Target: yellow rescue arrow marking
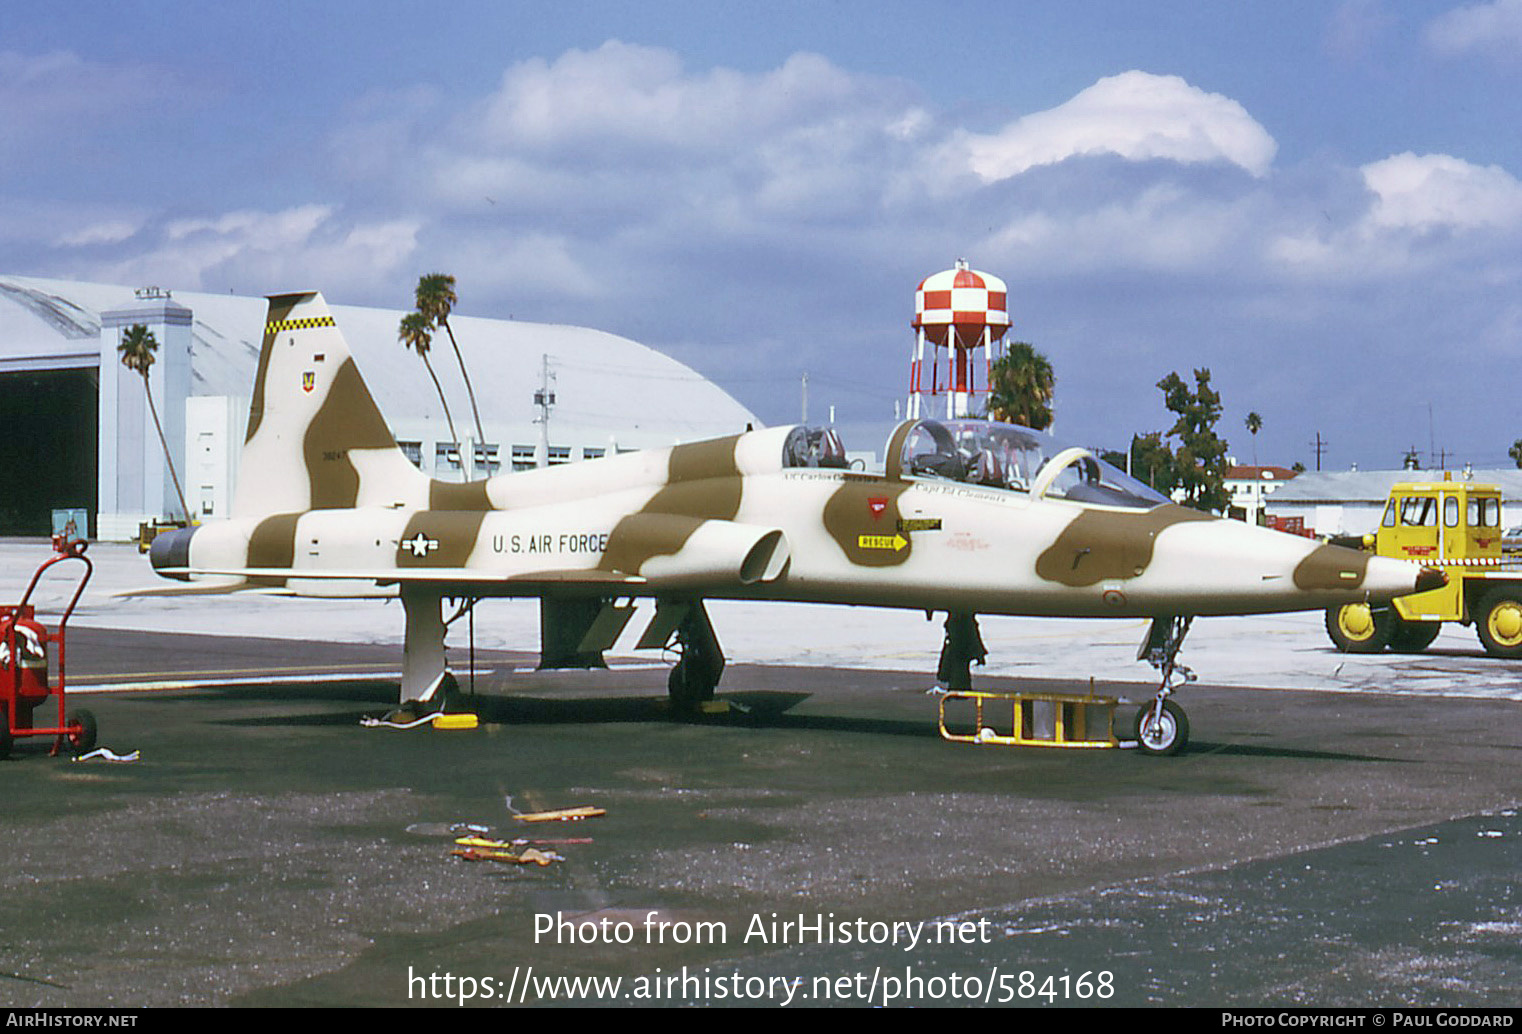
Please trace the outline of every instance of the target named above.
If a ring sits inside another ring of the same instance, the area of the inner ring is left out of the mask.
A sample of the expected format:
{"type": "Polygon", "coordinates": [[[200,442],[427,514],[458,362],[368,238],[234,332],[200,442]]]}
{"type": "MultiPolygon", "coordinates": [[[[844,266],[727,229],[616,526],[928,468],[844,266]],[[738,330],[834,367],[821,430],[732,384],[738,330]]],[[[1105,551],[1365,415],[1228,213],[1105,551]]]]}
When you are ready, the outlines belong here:
{"type": "Polygon", "coordinates": [[[871,549],[900,551],[909,545],[909,541],[900,534],[888,535],[871,535],[863,534],[858,537],[858,546],[862,549],[871,549]]]}

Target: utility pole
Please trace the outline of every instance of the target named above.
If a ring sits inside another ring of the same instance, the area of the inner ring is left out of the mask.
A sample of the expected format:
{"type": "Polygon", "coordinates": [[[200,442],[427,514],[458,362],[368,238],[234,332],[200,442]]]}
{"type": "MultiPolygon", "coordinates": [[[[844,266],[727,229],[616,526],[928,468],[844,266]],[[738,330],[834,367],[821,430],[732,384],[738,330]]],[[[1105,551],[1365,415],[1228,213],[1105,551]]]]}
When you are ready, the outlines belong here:
{"type": "Polygon", "coordinates": [[[547,354],[542,354],[541,385],[534,395],[534,405],[538,407],[540,412],[535,421],[540,426],[540,440],[536,463],[536,467],[547,467],[549,463],[549,413],[555,402],[555,394],[550,386],[553,376],[549,370],[547,354]]]}
{"type": "Polygon", "coordinates": [[[801,400],[801,423],[806,425],[808,422],[808,372],[802,373],[801,400]]]}
{"type": "MultiPolygon", "coordinates": [[[[1428,405],[1429,415],[1429,462],[1437,457],[1437,450],[1435,444],[1435,423],[1433,413],[1433,406],[1430,400],[1428,405]]],[[[1440,464],[1439,469],[1444,469],[1440,464]]]]}
{"type": "Polygon", "coordinates": [[[1318,430],[1315,440],[1312,444],[1316,457],[1316,469],[1319,473],[1321,469],[1321,462],[1322,456],[1328,447],[1330,443],[1322,438],[1318,430]]]}

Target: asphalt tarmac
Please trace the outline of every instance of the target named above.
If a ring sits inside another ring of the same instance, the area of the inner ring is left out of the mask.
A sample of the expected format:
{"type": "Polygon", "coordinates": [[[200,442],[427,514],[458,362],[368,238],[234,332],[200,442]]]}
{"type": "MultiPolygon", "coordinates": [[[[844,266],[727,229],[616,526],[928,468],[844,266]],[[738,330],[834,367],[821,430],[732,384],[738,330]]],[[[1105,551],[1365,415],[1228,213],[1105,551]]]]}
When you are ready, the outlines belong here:
{"type": "MultiPolygon", "coordinates": [[[[944,743],[923,674],[731,665],[720,694],[746,711],[675,723],[664,706],[665,667],[639,664],[610,671],[534,673],[528,653],[478,653],[477,731],[361,727],[395,700],[394,647],[75,629],[69,641],[70,683],[99,720],[101,745],[140,757],[129,764],[47,757],[48,741],[25,741],[1,767],[6,837],[0,844],[0,1003],[8,1006],[668,1004],[1517,1005],[1522,1002],[1522,730],[1515,701],[1189,687],[1182,694],[1195,734],[1183,757],[944,743]],[[533,840],[565,859],[544,867],[451,858],[456,822],[533,840]],[[519,824],[513,812],[584,805],[606,808],[607,815],[574,823],[519,824]]],[[[1098,691],[1146,696],[1145,686],[1098,685],[1098,691]]]]}

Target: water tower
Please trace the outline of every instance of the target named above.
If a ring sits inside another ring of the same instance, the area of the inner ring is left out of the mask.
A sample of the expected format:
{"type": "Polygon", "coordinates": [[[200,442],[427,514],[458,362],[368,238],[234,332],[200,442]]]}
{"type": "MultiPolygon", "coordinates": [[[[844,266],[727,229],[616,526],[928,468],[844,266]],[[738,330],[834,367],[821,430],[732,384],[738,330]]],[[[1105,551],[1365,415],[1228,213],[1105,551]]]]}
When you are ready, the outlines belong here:
{"type": "Polygon", "coordinates": [[[908,415],[911,419],[941,415],[952,419],[974,415],[988,395],[991,365],[1009,325],[1006,282],[992,275],[969,269],[967,261],[958,259],[954,268],[923,279],[916,292],[916,313],[911,325],[916,329],[916,341],[911,360],[908,415]],[[944,407],[938,406],[937,397],[945,395],[944,407]],[[934,348],[927,364],[927,344],[934,348]]]}

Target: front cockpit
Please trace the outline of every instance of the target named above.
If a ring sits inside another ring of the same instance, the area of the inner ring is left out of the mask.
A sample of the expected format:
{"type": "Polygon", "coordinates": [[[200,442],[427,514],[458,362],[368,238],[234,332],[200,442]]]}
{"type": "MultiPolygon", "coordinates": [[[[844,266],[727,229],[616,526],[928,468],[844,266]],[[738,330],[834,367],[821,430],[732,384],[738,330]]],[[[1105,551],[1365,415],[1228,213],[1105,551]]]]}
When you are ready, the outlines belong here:
{"type": "Polygon", "coordinates": [[[834,427],[808,427],[802,425],[791,428],[783,445],[783,467],[788,468],[847,468],[849,464],[843,442],[834,427]]]}
{"type": "MultiPolygon", "coordinates": [[[[985,420],[920,420],[901,423],[890,438],[884,468],[886,478],[953,482],[1024,494],[1034,498],[1064,499],[1076,503],[1146,510],[1169,501],[1163,495],[1094,456],[1090,451],[1028,428],[985,420]]],[[[800,427],[791,429],[784,444],[783,467],[845,468],[849,465],[843,443],[834,428],[800,427]]]]}

